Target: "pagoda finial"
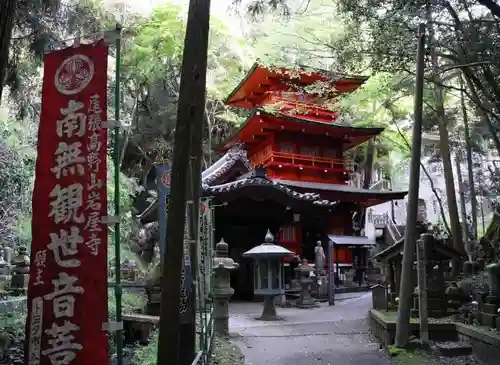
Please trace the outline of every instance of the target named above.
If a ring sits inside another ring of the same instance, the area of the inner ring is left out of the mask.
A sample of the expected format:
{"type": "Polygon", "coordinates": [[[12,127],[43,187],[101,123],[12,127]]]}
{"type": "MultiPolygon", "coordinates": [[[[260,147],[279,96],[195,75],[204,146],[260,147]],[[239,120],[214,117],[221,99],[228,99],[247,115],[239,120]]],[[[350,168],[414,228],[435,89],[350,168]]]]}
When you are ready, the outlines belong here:
{"type": "Polygon", "coordinates": [[[265,244],[273,244],[274,240],[274,237],[269,229],[268,229],[266,234],[265,237],[265,244]]]}

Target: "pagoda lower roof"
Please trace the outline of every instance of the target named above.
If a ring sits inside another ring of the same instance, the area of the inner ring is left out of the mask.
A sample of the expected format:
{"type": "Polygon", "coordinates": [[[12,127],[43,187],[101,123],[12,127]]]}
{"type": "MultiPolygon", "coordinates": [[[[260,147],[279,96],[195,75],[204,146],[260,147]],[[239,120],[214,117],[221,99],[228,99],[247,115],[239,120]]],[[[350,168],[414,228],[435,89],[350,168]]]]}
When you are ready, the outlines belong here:
{"type": "Polygon", "coordinates": [[[207,169],[202,172],[201,180],[203,186],[215,185],[219,180],[224,179],[225,176],[231,173],[231,170],[235,169],[238,164],[240,164],[244,170],[248,172],[254,170],[247,156],[247,152],[242,144],[238,143],[230,148],[223,156],[207,169]]]}
{"type": "MultiPolygon", "coordinates": [[[[325,200],[319,194],[307,192],[305,193],[298,192],[285,185],[270,179],[261,171],[257,168],[249,177],[218,185],[211,185],[203,184],[201,193],[203,197],[208,197],[217,198],[220,200],[231,200],[240,196],[257,197],[262,200],[269,199],[279,201],[286,205],[291,205],[300,204],[300,206],[309,205],[313,207],[324,208],[332,208],[340,204],[336,201],[325,200]]],[[[148,207],[141,213],[137,217],[143,222],[150,222],[156,220],[156,214],[158,207],[158,197],[156,197],[148,207]]]]}
{"type": "Polygon", "coordinates": [[[260,143],[270,132],[279,131],[284,131],[306,133],[309,135],[316,135],[336,137],[344,139],[344,151],[351,149],[369,140],[382,132],[385,129],[381,127],[358,127],[350,125],[343,125],[336,123],[329,123],[314,121],[307,119],[282,113],[273,113],[260,109],[256,109],[252,113],[232,136],[227,139],[214,149],[221,152],[226,151],[238,143],[244,143],[247,145],[260,143]]]}
{"type": "Polygon", "coordinates": [[[281,184],[296,188],[312,191],[321,191],[330,198],[340,201],[358,201],[362,202],[364,207],[367,207],[380,204],[389,201],[402,199],[407,195],[407,191],[385,191],[366,189],[353,187],[348,185],[319,183],[279,179],[273,180],[281,184]]]}
{"type": "Polygon", "coordinates": [[[317,82],[330,83],[333,89],[341,93],[352,92],[367,81],[368,77],[364,76],[351,76],[305,66],[297,66],[288,68],[284,67],[265,66],[256,61],[245,77],[236,87],[225,100],[226,104],[236,107],[251,109],[261,104],[265,98],[268,91],[287,91],[294,90],[294,86],[305,86],[313,84],[317,82]]]}

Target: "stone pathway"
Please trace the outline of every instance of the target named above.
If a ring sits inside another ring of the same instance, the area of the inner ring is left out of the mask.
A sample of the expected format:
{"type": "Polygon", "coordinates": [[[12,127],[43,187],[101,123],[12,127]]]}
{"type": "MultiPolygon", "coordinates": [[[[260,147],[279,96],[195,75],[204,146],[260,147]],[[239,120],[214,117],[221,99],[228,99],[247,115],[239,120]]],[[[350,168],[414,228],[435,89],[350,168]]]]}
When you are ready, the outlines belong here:
{"type": "Polygon", "coordinates": [[[363,293],[355,294],[337,294],[337,304],[331,307],[323,303],[320,308],[308,310],[293,308],[278,308],[278,315],[283,317],[283,321],[271,322],[265,322],[256,320],[262,309],[262,303],[233,303],[230,307],[230,332],[238,334],[239,338],[236,342],[245,356],[245,365],[387,365],[391,364],[383,357],[383,352],[379,350],[379,344],[371,339],[368,332],[367,315],[368,310],[371,306],[371,294],[363,293]]]}

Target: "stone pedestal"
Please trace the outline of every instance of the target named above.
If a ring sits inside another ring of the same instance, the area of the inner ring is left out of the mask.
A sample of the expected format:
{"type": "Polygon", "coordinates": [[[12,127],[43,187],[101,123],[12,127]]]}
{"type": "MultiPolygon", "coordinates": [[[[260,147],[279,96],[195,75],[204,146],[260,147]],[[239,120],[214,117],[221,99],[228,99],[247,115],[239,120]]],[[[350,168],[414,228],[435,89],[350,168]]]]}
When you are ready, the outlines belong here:
{"type": "Polygon", "coordinates": [[[274,301],[274,296],[265,296],[264,299],[264,304],[263,311],[260,317],[256,318],[259,320],[268,321],[272,321],[281,320],[281,318],[277,316],[276,307],[274,301]]]}
{"type": "Polygon", "coordinates": [[[234,293],[233,289],[231,295],[224,295],[220,296],[216,295],[213,295],[214,303],[214,313],[213,311],[214,319],[214,331],[219,334],[225,335],[229,334],[229,313],[228,309],[229,297],[234,293]]]}

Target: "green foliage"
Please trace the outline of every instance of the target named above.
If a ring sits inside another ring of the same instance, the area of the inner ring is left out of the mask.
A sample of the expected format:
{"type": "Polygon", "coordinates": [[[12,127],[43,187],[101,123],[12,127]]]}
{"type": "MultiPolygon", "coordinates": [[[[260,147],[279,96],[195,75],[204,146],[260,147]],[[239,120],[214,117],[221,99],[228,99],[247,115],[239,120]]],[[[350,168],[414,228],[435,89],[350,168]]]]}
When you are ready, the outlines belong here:
{"type": "Polygon", "coordinates": [[[0,332],[7,332],[15,336],[22,336],[24,333],[26,322],[26,313],[20,312],[11,312],[7,313],[0,313],[0,332]]]}
{"type": "MultiPolygon", "coordinates": [[[[145,294],[134,291],[124,289],[122,296],[122,313],[136,313],[143,310],[146,304],[146,299],[145,294]]],[[[114,292],[114,288],[110,288],[108,291],[108,308],[109,318],[112,319],[116,317],[116,302],[114,292]]]]}
{"type": "MultiPolygon", "coordinates": [[[[120,172],[120,236],[122,251],[123,252],[122,257],[132,256],[129,249],[130,243],[138,223],[135,218],[136,212],[133,206],[133,197],[142,190],[134,179],[128,177],[124,174],[120,172]]],[[[115,189],[114,176],[115,168],[112,160],[109,156],[107,164],[107,191],[108,211],[111,216],[114,212],[114,199],[115,189]]],[[[110,259],[114,257],[114,248],[115,246],[113,230],[110,226],[108,232],[108,256],[110,259]]]]}
{"type": "Polygon", "coordinates": [[[0,182],[2,186],[0,193],[0,236],[3,241],[13,247],[21,244],[29,247],[31,240],[31,193],[34,180],[33,174],[35,159],[32,146],[34,134],[29,121],[17,121],[5,115],[0,117],[0,182]]]}
{"type": "Polygon", "coordinates": [[[150,335],[149,342],[147,346],[138,347],[134,352],[132,357],[130,361],[130,365],[148,365],[155,364],[157,360],[158,340],[158,332],[156,331],[150,335]]]}
{"type": "MultiPolygon", "coordinates": [[[[168,161],[171,157],[173,146],[173,136],[177,113],[177,104],[185,31],[185,8],[170,3],[154,9],[150,16],[136,19],[130,26],[133,30],[125,41],[122,61],[123,79],[125,90],[125,114],[130,116],[131,123],[129,140],[124,161],[124,168],[131,175],[143,178],[153,164],[168,161]]],[[[220,102],[240,80],[248,66],[242,40],[235,37],[223,23],[212,16],[209,44],[207,79],[207,128],[206,135],[211,134],[219,138],[224,138],[234,117],[230,119],[219,120],[221,114],[233,114],[220,102]]]]}

